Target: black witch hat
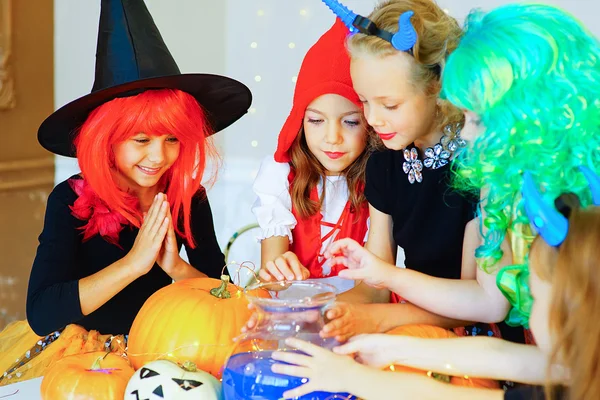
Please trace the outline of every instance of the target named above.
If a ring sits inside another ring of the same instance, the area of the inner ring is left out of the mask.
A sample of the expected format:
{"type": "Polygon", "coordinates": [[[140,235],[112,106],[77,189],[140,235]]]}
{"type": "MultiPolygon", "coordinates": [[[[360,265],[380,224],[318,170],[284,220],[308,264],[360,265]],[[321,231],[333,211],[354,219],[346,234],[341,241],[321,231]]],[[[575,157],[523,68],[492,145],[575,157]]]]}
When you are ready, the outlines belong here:
{"type": "Polygon", "coordinates": [[[245,114],[250,106],[252,98],[251,92],[244,84],[227,77],[210,74],[182,74],[165,44],[143,0],[102,0],[96,58],[95,79],[91,93],[63,106],[48,117],[41,125],[38,131],[38,140],[43,147],[56,154],[72,157],[76,157],[73,139],[78,129],[85,121],[91,111],[103,104],[116,98],[136,95],[146,90],[159,89],[177,89],[192,95],[204,109],[215,133],[232,124],[245,114]]]}

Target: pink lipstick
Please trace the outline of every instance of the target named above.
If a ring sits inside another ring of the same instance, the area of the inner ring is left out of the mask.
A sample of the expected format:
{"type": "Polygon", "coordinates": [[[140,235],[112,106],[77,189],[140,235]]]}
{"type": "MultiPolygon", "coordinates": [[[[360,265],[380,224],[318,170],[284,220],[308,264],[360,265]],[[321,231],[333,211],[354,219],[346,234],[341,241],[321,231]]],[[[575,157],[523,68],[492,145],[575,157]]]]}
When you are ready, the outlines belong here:
{"type": "Polygon", "coordinates": [[[324,152],[329,158],[334,159],[338,159],[347,153],[343,152],[328,152],[326,151],[324,152]]]}

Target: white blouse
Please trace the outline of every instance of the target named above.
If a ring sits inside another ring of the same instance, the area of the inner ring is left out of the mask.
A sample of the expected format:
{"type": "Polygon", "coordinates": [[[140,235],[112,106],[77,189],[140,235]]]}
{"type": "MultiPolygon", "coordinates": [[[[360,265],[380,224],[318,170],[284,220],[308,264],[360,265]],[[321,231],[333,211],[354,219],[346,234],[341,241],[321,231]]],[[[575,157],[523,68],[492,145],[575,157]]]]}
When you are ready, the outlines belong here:
{"type": "MultiPolygon", "coordinates": [[[[268,156],[262,162],[253,186],[257,198],[252,208],[261,229],[261,236],[257,237],[258,241],[275,236],[287,236],[292,244],[293,239],[292,232],[297,222],[292,212],[292,205],[288,177],[290,169],[289,163],[277,163],[272,156],[268,156]]],[[[321,212],[323,221],[333,224],[337,223],[349,198],[349,193],[345,176],[329,176],[325,178],[326,196],[321,212]]],[[[340,293],[354,287],[354,281],[333,277],[322,279],[325,283],[329,283],[337,287],[340,293]]],[[[326,236],[333,228],[321,224],[321,237],[326,236]]],[[[333,242],[335,234],[322,244],[321,253],[333,242]]],[[[323,191],[323,180],[318,183],[317,189],[320,198],[323,191]]],[[[327,276],[330,271],[325,262],[323,274],[327,276]]],[[[366,241],[368,230],[364,240],[366,241]]]]}

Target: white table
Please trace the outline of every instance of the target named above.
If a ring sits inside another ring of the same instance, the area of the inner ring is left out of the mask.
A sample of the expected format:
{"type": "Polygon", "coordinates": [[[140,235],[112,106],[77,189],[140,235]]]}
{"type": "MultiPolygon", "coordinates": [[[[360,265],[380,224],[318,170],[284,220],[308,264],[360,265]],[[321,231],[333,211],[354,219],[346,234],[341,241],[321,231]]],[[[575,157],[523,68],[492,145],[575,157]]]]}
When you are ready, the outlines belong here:
{"type": "Polygon", "coordinates": [[[0,400],[41,400],[40,389],[42,379],[41,377],[5,386],[0,386],[0,400]]]}

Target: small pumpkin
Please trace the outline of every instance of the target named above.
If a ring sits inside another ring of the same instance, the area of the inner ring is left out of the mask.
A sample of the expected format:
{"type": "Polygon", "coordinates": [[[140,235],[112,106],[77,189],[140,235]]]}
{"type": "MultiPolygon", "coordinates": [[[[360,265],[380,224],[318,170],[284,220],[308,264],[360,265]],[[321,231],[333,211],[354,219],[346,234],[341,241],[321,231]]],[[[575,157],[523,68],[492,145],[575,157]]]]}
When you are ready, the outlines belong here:
{"type": "Polygon", "coordinates": [[[68,356],[56,362],[45,375],[42,381],[40,391],[42,400],[62,400],[67,399],[90,400],[123,400],[127,383],[135,372],[126,359],[113,353],[97,352],[92,352],[68,356]]]}
{"type": "MultiPolygon", "coordinates": [[[[217,378],[221,377],[222,369],[234,346],[233,338],[238,335],[252,313],[248,308],[248,301],[242,290],[229,282],[229,277],[224,275],[221,280],[206,278],[196,278],[179,281],[161,289],[148,298],[136,316],[129,334],[128,343],[128,357],[136,370],[149,362],[159,359],[166,359],[182,364],[187,361],[193,362],[199,369],[210,373],[217,378]]],[[[264,290],[249,291],[253,296],[269,298],[269,293],[264,290]]]]}
{"type": "Polygon", "coordinates": [[[189,362],[181,366],[167,360],[158,360],[149,363],[140,368],[130,379],[125,392],[125,400],[155,399],[178,400],[194,399],[199,400],[221,400],[221,382],[209,373],[197,369],[193,363],[189,362]]]}
{"type": "MultiPolygon", "coordinates": [[[[423,374],[444,382],[459,386],[463,386],[495,389],[499,388],[499,383],[495,380],[480,378],[471,378],[466,376],[462,377],[456,376],[450,376],[429,371],[425,371],[401,365],[392,365],[384,369],[397,372],[405,372],[423,374]]],[[[436,326],[424,325],[407,325],[395,328],[387,332],[386,334],[412,336],[422,338],[433,338],[437,339],[454,338],[459,337],[451,331],[436,326]]]]}

